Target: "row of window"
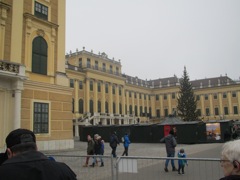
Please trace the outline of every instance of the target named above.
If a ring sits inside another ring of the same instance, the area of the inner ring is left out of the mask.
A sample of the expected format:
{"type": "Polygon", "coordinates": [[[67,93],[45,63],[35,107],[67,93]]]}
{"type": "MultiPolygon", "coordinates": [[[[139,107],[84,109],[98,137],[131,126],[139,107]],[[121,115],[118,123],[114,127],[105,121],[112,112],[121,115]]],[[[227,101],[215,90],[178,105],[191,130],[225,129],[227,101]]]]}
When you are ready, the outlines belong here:
{"type": "MultiPolygon", "coordinates": [[[[90,81],[89,86],[90,91],[93,91],[94,89],[94,85],[93,81],[90,81]]],[[[100,92],[101,92],[101,82],[98,82],[97,85],[97,91],[100,92]]],[[[105,93],[108,93],[109,91],[109,84],[106,83],[105,86],[105,93]]],[[[70,87],[73,88],[74,88],[74,79],[70,79],[70,87]]],[[[147,95],[145,94],[141,94],[140,92],[139,97],[141,100],[143,95],[144,100],[146,100],[147,95]]],[[[112,88],[112,94],[116,94],[116,86],[113,85],[112,88]]],[[[79,89],[83,89],[83,82],[81,81],[79,81],[79,89]]],[[[121,97],[122,93],[122,89],[119,85],[118,92],[119,90],[119,94],[121,97]]],[[[132,95],[133,92],[129,92],[129,96],[131,99],[132,95]]],[[[134,92],[134,97],[137,98],[137,94],[138,93],[134,92]]],[[[150,97],[149,95],[149,99],[150,101],[150,97]]],[[[126,97],[126,92],[125,95],[126,97]]]]}
{"type": "MultiPolygon", "coordinates": [[[[237,96],[236,92],[232,92],[231,95],[233,98],[236,98],[237,96]]],[[[227,93],[225,92],[223,93],[222,94],[222,98],[225,98],[223,99],[227,98],[227,93]]],[[[213,96],[213,99],[218,99],[218,95],[216,92],[213,96]]],[[[205,94],[204,97],[205,100],[208,100],[209,99],[209,95],[207,94],[205,94]]],[[[197,95],[197,100],[200,100],[200,95],[197,95]]]]}
{"type": "MultiPolygon", "coordinates": [[[[235,115],[239,114],[238,109],[238,107],[237,106],[233,106],[233,114],[235,115]]],[[[221,115],[219,113],[219,109],[220,108],[216,107],[214,109],[214,115],[216,116],[221,115]]],[[[228,107],[224,107],[224,115],[229,115],[229,108],[228,107]]],[[[205,109],[205,114],[206,116],[210,116],[210,109],[208,108],[205,109]]],[[[198,109],[199,114],[201,117],[201,111],[202,110],[198,109]]]]}
{"type": "MultiPolygon", "coordinates": [[[[239,114],[238,109],[238,107],[237,106],[233,106],[233,113],[234,115],[238,115],[239,114]]],[[[220,108],[216,107],[214,109],[214,114],[215,116],[219,116],[220,115],[219,113],[219,109],[220,108]]],[[[224,107],[224,115],[229,115],[229,109],[228,107],[224,107]]],[[[207,108],[205,110],[205,116],[210,116],[210,110],[211,109],[207,108]]],[[[169,115],[167,107],[165,110],[164,108],[164,116],[167,117],[169,115]]],[[[157,109],[156,112],[156,116],[160,118],[161,114],[160,116],[160,109],[157,109]]],[[[201,109],[196,110],[198,111],[199,116],[202,116],[203,115],[201,111],[201,109]]],[[[176,113],[176,109],[173,108],[173,113],[176,113]]]]}
{"type": "MultiPolygon", "coordinates": [[[[93,68],[91,64],[91,59],[89,58],[87,58],[87,68],[92,68],[98,70],[102,69],[101,70],[105,72],[107,71],[106,63],[102,63],[102,65],[100,69],[99,63],[97,60],[95,60],[93,68]]],[[[83,67],[82,58],[79,58],[79,67],[81,68],[83,67]]],[[[113,73],[113,66],[111,65],[109,65],[109,72],[112,73],[113,73]]],[[[115,72],[117,73],[115,74],[119,74],[120,73],[119,68],[120,67],[116,67],[115,72]]]]}
{"type": "MultiPolygon", "coordinates": [[[[125,110],[126,114],[135,114],[135,116],[138,116],[138,110],[137,106],[134,107],[134,111],[132,105],[129,106],[129,111],[127,111],[127,105],[125,105],[125,110]]],[[[84,103],[82,99],[79,99],[78,103],[79,107],[78,112],[81,114],[85,113],[84,112],[84,103]]],[[[141,106],[139,107],[140,111],[140,116],[145,116],[148,114],[143,112],[147,112],[147,107],[144,107],[144,108],[141,106]]],[[[89,105],[90,113],[93,114],[94,112],[94,104],[93,100],[91,100],[89,101],[89,105]]],[[[101,101],[98,101],[97,112],[101,113],[102,111],[102,105],[101,101]]],[[[109,103],[107,102],[105,102],[105,113],[110,113],[109,110],[109,103]]],[[[116,114],[116,104],[117,103],[113,102],[112,106],[113,112],[113,114],[116,114]]],[[[75,111],[74,102],[76,100],[72,99],[72,113],[76,112],[75,111]]],[[[123,104],[119,103],[119,114],[122,114],[122,105],[123,104]]],[[[151,108],[150,107],[149,112],[151,112],[151,108]]]]}
{"type": "MultiPolygon", "coordinates": [[[[129,96],[130,98],[132,97],[132,93],[134,93],[134,98],[137,98],[137,93],[135,92],[129,92],[129,96]]],[[[99,81],[97,85],[98,92],[101,92],[101,84],[99,81]]],[[[70,79],[70,87],[74,88],[74,80],[72,79],[70,79]]],[[[83,82],[81,81],[79,81],[79,89],[83,89],[83,82]]],[[[90,91],[93,91],[94,87],[93,89],[93,81],[90,81],[90,91]]],[[[108,87],[109,89],[108,84],[105,84],[105,93],[107,93],[109,92],[108,87]]],[[[237,96],[236,92],[232,92],[231,94],[233,98],[236,98],[237,96]]],[[[172,93],[171,95],[172,99],[175,99],[176,97],[176,93],[172,93]]],[[[163,97],[164,100],[167,100],[168,98],[168,94],[164,94],[163,97]]],[[[115,94],[115,90],[116,88],[113,84],[112,89],[112,93],[115,94]]],[[[223,98],[227,98],[227,93],[224,92],[222,95],[223,98]]],[[[213,96],[214,99],[218,99],[218,94],[215,93],[213,96]]],[[[205,101],[206,99],[207,101],[209,96],[206,93],[204,96],[205,101]]],[[[123,94],[121,92],[121,87],[119,87],[119,95],[123,94]]],[[[159,95],[156,95],[155,97],[158,102],[159,99],[159,95]]],[[[197,100],[200,100],[200,95],[198,95],[196,96],[197,100]]],[[[144,98],[145,101],[146,99],[146,94],[143,94],[144,98]]],[[[142,97],[141,93],[139,96],[140,100],[142,97]]],[[[149,99],[150,101],[150,97],[149,95],[149,99]]]]}
{"type": "MultiPolygon", "coordinates": [[[[236,92],[232,92],[232,94],[231,94],[233,98],[236,98],[237,96],[236,92]]],[[[205,100],[208,100],[209,99],[209,95],[205,94],[204,97],[205,100]]],[[[223,98],[227,98],[227,93],[224,92],[222,95],[223,98]]],[[[213,96],[214,99],[218,99],[218,94],[215,93],[213,96]]],[[[164,100],[167,100],[168,97],[167,94],[164,94],[163,96],[164,100]]],[[[174,93],[172,93],[172,99],[175,99],[176,98],[176,94],[174,93]]],[[[200,100],[200,95],[198,95],[196,96],[197,100],[200,100]]],[[[156,100],[159,100],[159,95],[156,95],[156,100]]]]}
{"type": "MultiPolygon", "coordinates": [[[[132,114],[135,112],[134,114],[137,116],[138,114],[138,108],[136,104],[134,110],[133,112],[132,106],[131,104],[129,107],[129,113],[132,114]]],[[[84,104],[82,99],[80,99],[79,102],[79,113],[83,114],[84,110],[83,109],[84,104]]],[[[143,112],[147,112],[147,107],[144,107],[144,111],[142,106],[139,107],[140,111],[140,115],[144,113],[143,112]]],[[[109,113],[109,106],[108,102],[105,102],[105,113],[109,113]]],[[[237,106],[233,106],[233,114],[237,115],[239,112],[238,113],[238,108],[237,106]]],[[[90,100],[90,111],[93,115],[93,100],[90,100]]],[[[216,107],[214,109],[214,115],[219,115],[219,109],[220,108],[216,107]]],[[[224,107],[224,113],[225,115],[229,115],[229,112],[228,107],[224,107]]],[[[205,109],[205,114],[206,116],[210,116],[210,109],[208,108],[205,109]]],[[[98,101],[98,112],[101,113],[101,101],[98,101]]],[[[113,114],[117,113],[116,112],[116,105],[114,101],[113,103],[113,114]]],[[[119,113],[122,114],[122,105],[123,104],[119,103],[119,113]]],[[[164,109],[164,115],[167,116],[168,116],[168,108],[164,109]]],[[[156,113],[158,118],[159,116],[160,118],[160,109],[157,109],[156,113]]],[[[200,109],[198,109],[199,116],[203,115],[202,114],[200,109]]],[[[72,102],[73,104],[73,108],[72,112],[74,112],[74,98],[72,102]]],[[[173,108],[172,111],[174,113],[176,113],[176,108],[173,108]]],[[[125,105],[125,111],[127,114],[127,105],[125,105]]],[[[151,112],[150,110],[149,112],[151,112]]]]}

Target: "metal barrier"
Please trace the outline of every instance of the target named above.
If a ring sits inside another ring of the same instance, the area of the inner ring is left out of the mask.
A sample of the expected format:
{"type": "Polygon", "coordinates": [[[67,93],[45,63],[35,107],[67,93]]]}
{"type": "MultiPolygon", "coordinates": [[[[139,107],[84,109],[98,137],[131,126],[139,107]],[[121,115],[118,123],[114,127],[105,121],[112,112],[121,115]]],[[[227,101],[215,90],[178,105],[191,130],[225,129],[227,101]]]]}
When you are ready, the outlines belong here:
{"type": "MultiPolygon", "coordinates": [[[[56,161],[63,162],[65,163],[76,173],[79,180],[126,180],[130,179],[145,180],[157,180],[162,179],[173,180],[177,179],[192,180],[217,180],[224,176],[223,175],[222,170],[220,166],[220,159],[198,158],[185,158],[188,162],[188,166],[185,166],[185,175],[179,175],[177,171],[172,171],[170,161],[168,166],[169,172],[164,171],[166,157],[157,157],[123,156],[116,158],[109,156],[102,156],[104,163],[104,167],[100,167],[100,162],[93,167],[82,167],[85,163],[87,156],[62,155],[58,154],[52,154],[51,156],[55,158],[56,161]]],[[[174,159],[176,168],[178,168],[178,160],[181,158],[167,158],[170,159],[174,159]]],[[[89,158],[89,165],[92,164],[94,155],[89,158]]],[[[98,160],[100,156],[96,156],[98,160]]]]}

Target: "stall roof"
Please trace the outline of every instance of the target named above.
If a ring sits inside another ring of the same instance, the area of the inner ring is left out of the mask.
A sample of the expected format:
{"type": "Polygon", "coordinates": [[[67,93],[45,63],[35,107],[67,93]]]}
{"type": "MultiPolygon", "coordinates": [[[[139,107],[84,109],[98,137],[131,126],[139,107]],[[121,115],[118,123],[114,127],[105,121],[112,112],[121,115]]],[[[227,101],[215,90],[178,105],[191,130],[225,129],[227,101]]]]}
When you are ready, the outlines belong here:
{"type": "Polygon", "coordinates": [[[180,119],[176,117],[169,117],[165,118],[163,122],[159,123],[162,125],[171,124],[183,124],[184,122],[180,119]]]}
{"type": "Polygon", "coordinates": [[[209,121],[205,121],[205,123],[216,123],[225,122],[234,121],[232,120],[207,120],[209,121]]]}
{"type": "Polygon", "coordinates": [[[201,121],[184,121],[179,118],[175,117],[168,117],[166,118],[165,118],[163,122],[160,123],[160,125],[167,125],[182,124],[192,124],[201,123],[201,121]]]}

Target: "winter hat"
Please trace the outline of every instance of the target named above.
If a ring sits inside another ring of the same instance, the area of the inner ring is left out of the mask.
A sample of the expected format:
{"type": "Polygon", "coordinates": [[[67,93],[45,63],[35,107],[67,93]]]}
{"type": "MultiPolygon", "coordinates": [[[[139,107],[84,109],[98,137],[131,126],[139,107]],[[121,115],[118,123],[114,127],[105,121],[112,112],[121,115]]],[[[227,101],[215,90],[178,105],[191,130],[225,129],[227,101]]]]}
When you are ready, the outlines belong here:
{"type": "Polygon", "coordinates": [[[6,142],[7,148],[10,148],[27,143],[36,143],[36,138],[33,132],[29,130],[25,129],[16,129],[9,133],[9,134],[6,138],[6,142]]]}

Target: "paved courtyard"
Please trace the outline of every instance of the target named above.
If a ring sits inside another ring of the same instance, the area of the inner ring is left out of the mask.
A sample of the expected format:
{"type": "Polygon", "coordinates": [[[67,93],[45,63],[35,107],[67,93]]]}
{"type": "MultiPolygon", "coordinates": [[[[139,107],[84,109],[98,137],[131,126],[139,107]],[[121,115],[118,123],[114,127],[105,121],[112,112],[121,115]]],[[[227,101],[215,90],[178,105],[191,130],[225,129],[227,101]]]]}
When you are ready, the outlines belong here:
{"type": "MultiPolygon", "coordinates": [[[[131,158],[131,161],[137,160],[137,173],[128,173],[117,171],[116,166],[117,159],[110,159],[111,149],[108,142],[105,143],[105,156],[109,156],[104,158],[104,167],[97,166],[94,168],[89,167],[85,168],[81,166],[85,163],[85,159],[87,144],[87,142],[82,142],[75,138],[75,146],[73,149],[60,151],[49,151],[44,153],[54,155],[57,161],[62,161],[69,165],[77,175],[78,179],[101,180],[108,180],[116,179],[120,180],[133,179],[144,180],[149,179],[153,180],[162,179],[166,179],[170,180],[181,179],[201,180],[202,179],[206,180],[219,179],[222,175],[222,171],[220,165],[218,161],[210,161],[206,160],[202,161],[197,160],[189,161],[189,165],[186,169],[186,173],[185,176],[178,176],[177,172],[172,172],[169,163],[169,173],[164,173],[164,164],[166,155],[165,144],[159,143],[131,143],[129,149],[129,157],[135,156],[131,158]],[[151,159],[146,159],[150,157],[151,159]],[[164,159],[157,159],[162,158],[164,159]]],[[[181,150],[179,149],[184,148],[188,158],[204,158],[209,159],[216,158],[220,158],[222,143],[211,143],[207,144],[177,144],[176,151],[181,150]]],[[[117,149],[117,155],[120,156],[124,149],[122,144],[120,144],[117,149]]],[[[175,161],[175,165],[177,166],[177,161],[175,161]]],[[[92,163],[92,159],[90,159],[90,163],[92,163]]]]}

